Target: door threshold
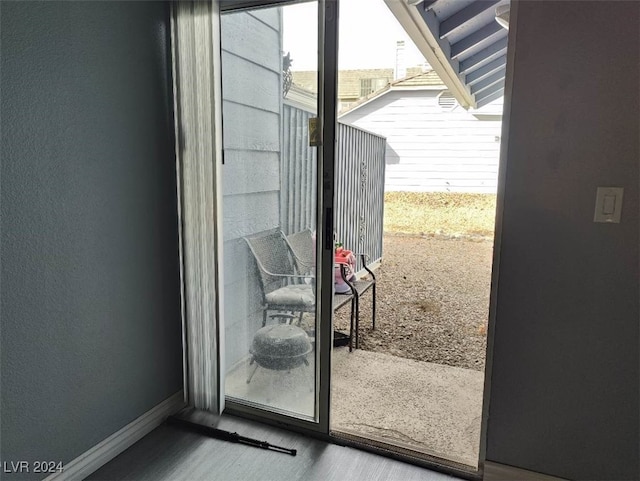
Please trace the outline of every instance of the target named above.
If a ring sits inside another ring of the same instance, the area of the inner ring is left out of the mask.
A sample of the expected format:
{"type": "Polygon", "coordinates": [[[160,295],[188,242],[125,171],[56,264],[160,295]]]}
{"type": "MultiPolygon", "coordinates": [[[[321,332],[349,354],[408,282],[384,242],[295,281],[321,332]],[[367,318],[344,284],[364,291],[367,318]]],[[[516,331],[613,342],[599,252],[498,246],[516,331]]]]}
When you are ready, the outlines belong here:
{"type": "Polygon", "coordinates": [[[386,441],[380,440],[370,437],[364,437],[360,435],[343,431],[330,431],[329,437],[337,444],[343,445],[356,448],[376,454],[423,467],[428,469],[452,475],[465,479],[474,480],[482,480],[482,474],[479,469],[468,465],[398,445],[394,445],[390,444],[386,441]]]}
{"type": "Polygon", "coordinates": [[[222,416],[237,417],[297,433],[337,445],[354,448],[430,470],[470,480],[477,481],[482,479],[482,472],[469,466],[435,456],[409,449],[400,448],[387,443],[345,432],[331,431],[327,434],[317,430],[310,429],[308,424],[298,423],[296,419],[279,416],[271,412],[260,412],[256,410],[243,408],[243,405],[232,401],[228,403],[222,416]]]}

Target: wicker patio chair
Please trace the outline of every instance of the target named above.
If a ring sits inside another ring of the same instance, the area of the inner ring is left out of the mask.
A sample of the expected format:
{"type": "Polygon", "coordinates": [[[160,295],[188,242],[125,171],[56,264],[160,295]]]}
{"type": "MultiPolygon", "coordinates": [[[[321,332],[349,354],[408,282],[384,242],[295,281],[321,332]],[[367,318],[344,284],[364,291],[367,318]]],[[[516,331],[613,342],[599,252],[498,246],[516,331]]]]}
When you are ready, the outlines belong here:
{"type": "Polygon", "coordinates": [[[314,274],[315,260],[314,256],[313,241],[314,243],[312,232],[310,229],[306,229],[286,236],[286,239],[293,253],[298,271],[301,275],[310,274],[314,274]]]}
{"type": "Polygon", "coordinates": [[[300,275],[296,267],[294,255],[282,232],[278,228],[266,232],[244,238],[254,258],[256,263],[263,304],[263,328],[266,324],[268,311],[299,313],[298,325],[301,323],[303,312],[315,312],[315,296],[313,284],[308,283],[309,276],[300,275]]]}

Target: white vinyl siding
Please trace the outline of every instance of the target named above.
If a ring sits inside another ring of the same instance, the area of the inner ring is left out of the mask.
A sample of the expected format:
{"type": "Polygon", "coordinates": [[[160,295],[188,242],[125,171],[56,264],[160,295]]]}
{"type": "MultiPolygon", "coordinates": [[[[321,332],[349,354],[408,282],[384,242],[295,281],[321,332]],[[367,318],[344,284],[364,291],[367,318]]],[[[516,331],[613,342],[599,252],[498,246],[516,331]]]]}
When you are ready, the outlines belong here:
{"type": "Polygon", "coordinates": [[[223,204],[224,282],[225,295],[226,364],[228,368],[249,350],[249,343],[255,330],[259,328],[262,318],[262,311],[259,301],[258,286],[250,256],[243,236],[279,226],[280,169],[282,100],[281,95],[281,9],[267,9],[258,11],[221,15],[222,31],[222,51],[223,139],[225,164],[223,168],[223,204]]]}
{"type": "Polygon", "coordinates": [[[443,109],[439,97],[440,91],[430,90],[396,91],[391,90],[352,112],[342,115],[339,121],[362,128],[386,137],[387,145],[385,191],[450,192],[496,193],[501,127],[501,121],[481,121],[458,105],[451,109],[443,109]]]}

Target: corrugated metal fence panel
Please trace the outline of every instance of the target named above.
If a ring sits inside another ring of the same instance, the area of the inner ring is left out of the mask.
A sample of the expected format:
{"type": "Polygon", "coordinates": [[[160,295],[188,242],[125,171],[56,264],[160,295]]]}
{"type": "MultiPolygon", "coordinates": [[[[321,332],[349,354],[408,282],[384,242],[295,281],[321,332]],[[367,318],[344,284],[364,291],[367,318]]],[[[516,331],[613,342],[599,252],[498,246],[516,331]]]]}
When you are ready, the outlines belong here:
{"type": "MultiPolygon", "coordinates": [[[[334,222],[336,237],[347,249],[368,254],[367,265],[376,262],[382,258],[384,177],[386,145],[385,138],[352,126],[338,123],[337,137],[334,222]]],[[[316,170],[316,149],[308,146],[308,119],[315,114],[284,104],[284,123],[281,178],[281,225],[286,234],[309,228],[315,229],[316,170]]],[[[358,270],[363,268],[358,258],[358,270]]]]}
{"type": "MultiPolygon", "coordinates": [[[[386,142],[384,138],[354,127],[338,123],[338,152],[336,170],[336,189],[335,228],[339,239],[344,243],[345,247],[355,252],[368,254],[368,265],[382,258],[382,234],[385,156],[386,142]]],[[[363,268],[358,258],[358,269],[363,268]]]]}
{"type": "Polygon", "coordinates": [[[357,154],[359,149],[358,140],[358,130],[346,128],[342,124],[338,124],[335,175],[334,220],[335,239],[342,242],[345,248],[356,252],[360,252],[359,240],[360,220],[360,161],[357,154]]]}
{"type": "Polygon", "coordinates": [[[365,139],[369,144],[366,149],[367,155],[362,159],[360,211],[361,219],[359,229],[360,240],[359,251],[369,254],[368,264],[376,261],[382,258],[384,185],[385,159],[386,142],[383,138],[370,136],[365,139]]]}
{"type": "Polygon", "coordinates": [[[281,222],[281,227],[286,234],[300,231],[306,228],[314,228],[316,220],[315,200],[316,196],[316,148],[309,147],[308,124],[308,119],[314,115],[309,112],[284,104],[283,119],[284,124],[283,135],[280,200],[281,222]]]}

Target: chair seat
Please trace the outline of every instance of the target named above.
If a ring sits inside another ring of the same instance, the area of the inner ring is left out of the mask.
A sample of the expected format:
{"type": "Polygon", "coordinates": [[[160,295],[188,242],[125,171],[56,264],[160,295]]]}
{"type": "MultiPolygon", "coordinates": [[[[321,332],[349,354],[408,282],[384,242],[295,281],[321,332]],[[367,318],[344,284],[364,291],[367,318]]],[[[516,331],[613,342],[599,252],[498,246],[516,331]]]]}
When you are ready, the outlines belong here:
{"type": "Polygon", "coordinates": [[[315,298],[312,286],[305,284],[297,284],[283,287],[266,294],[265,299],[269,305],[308,307],[313,307],[315,304],[315,298]]]}

